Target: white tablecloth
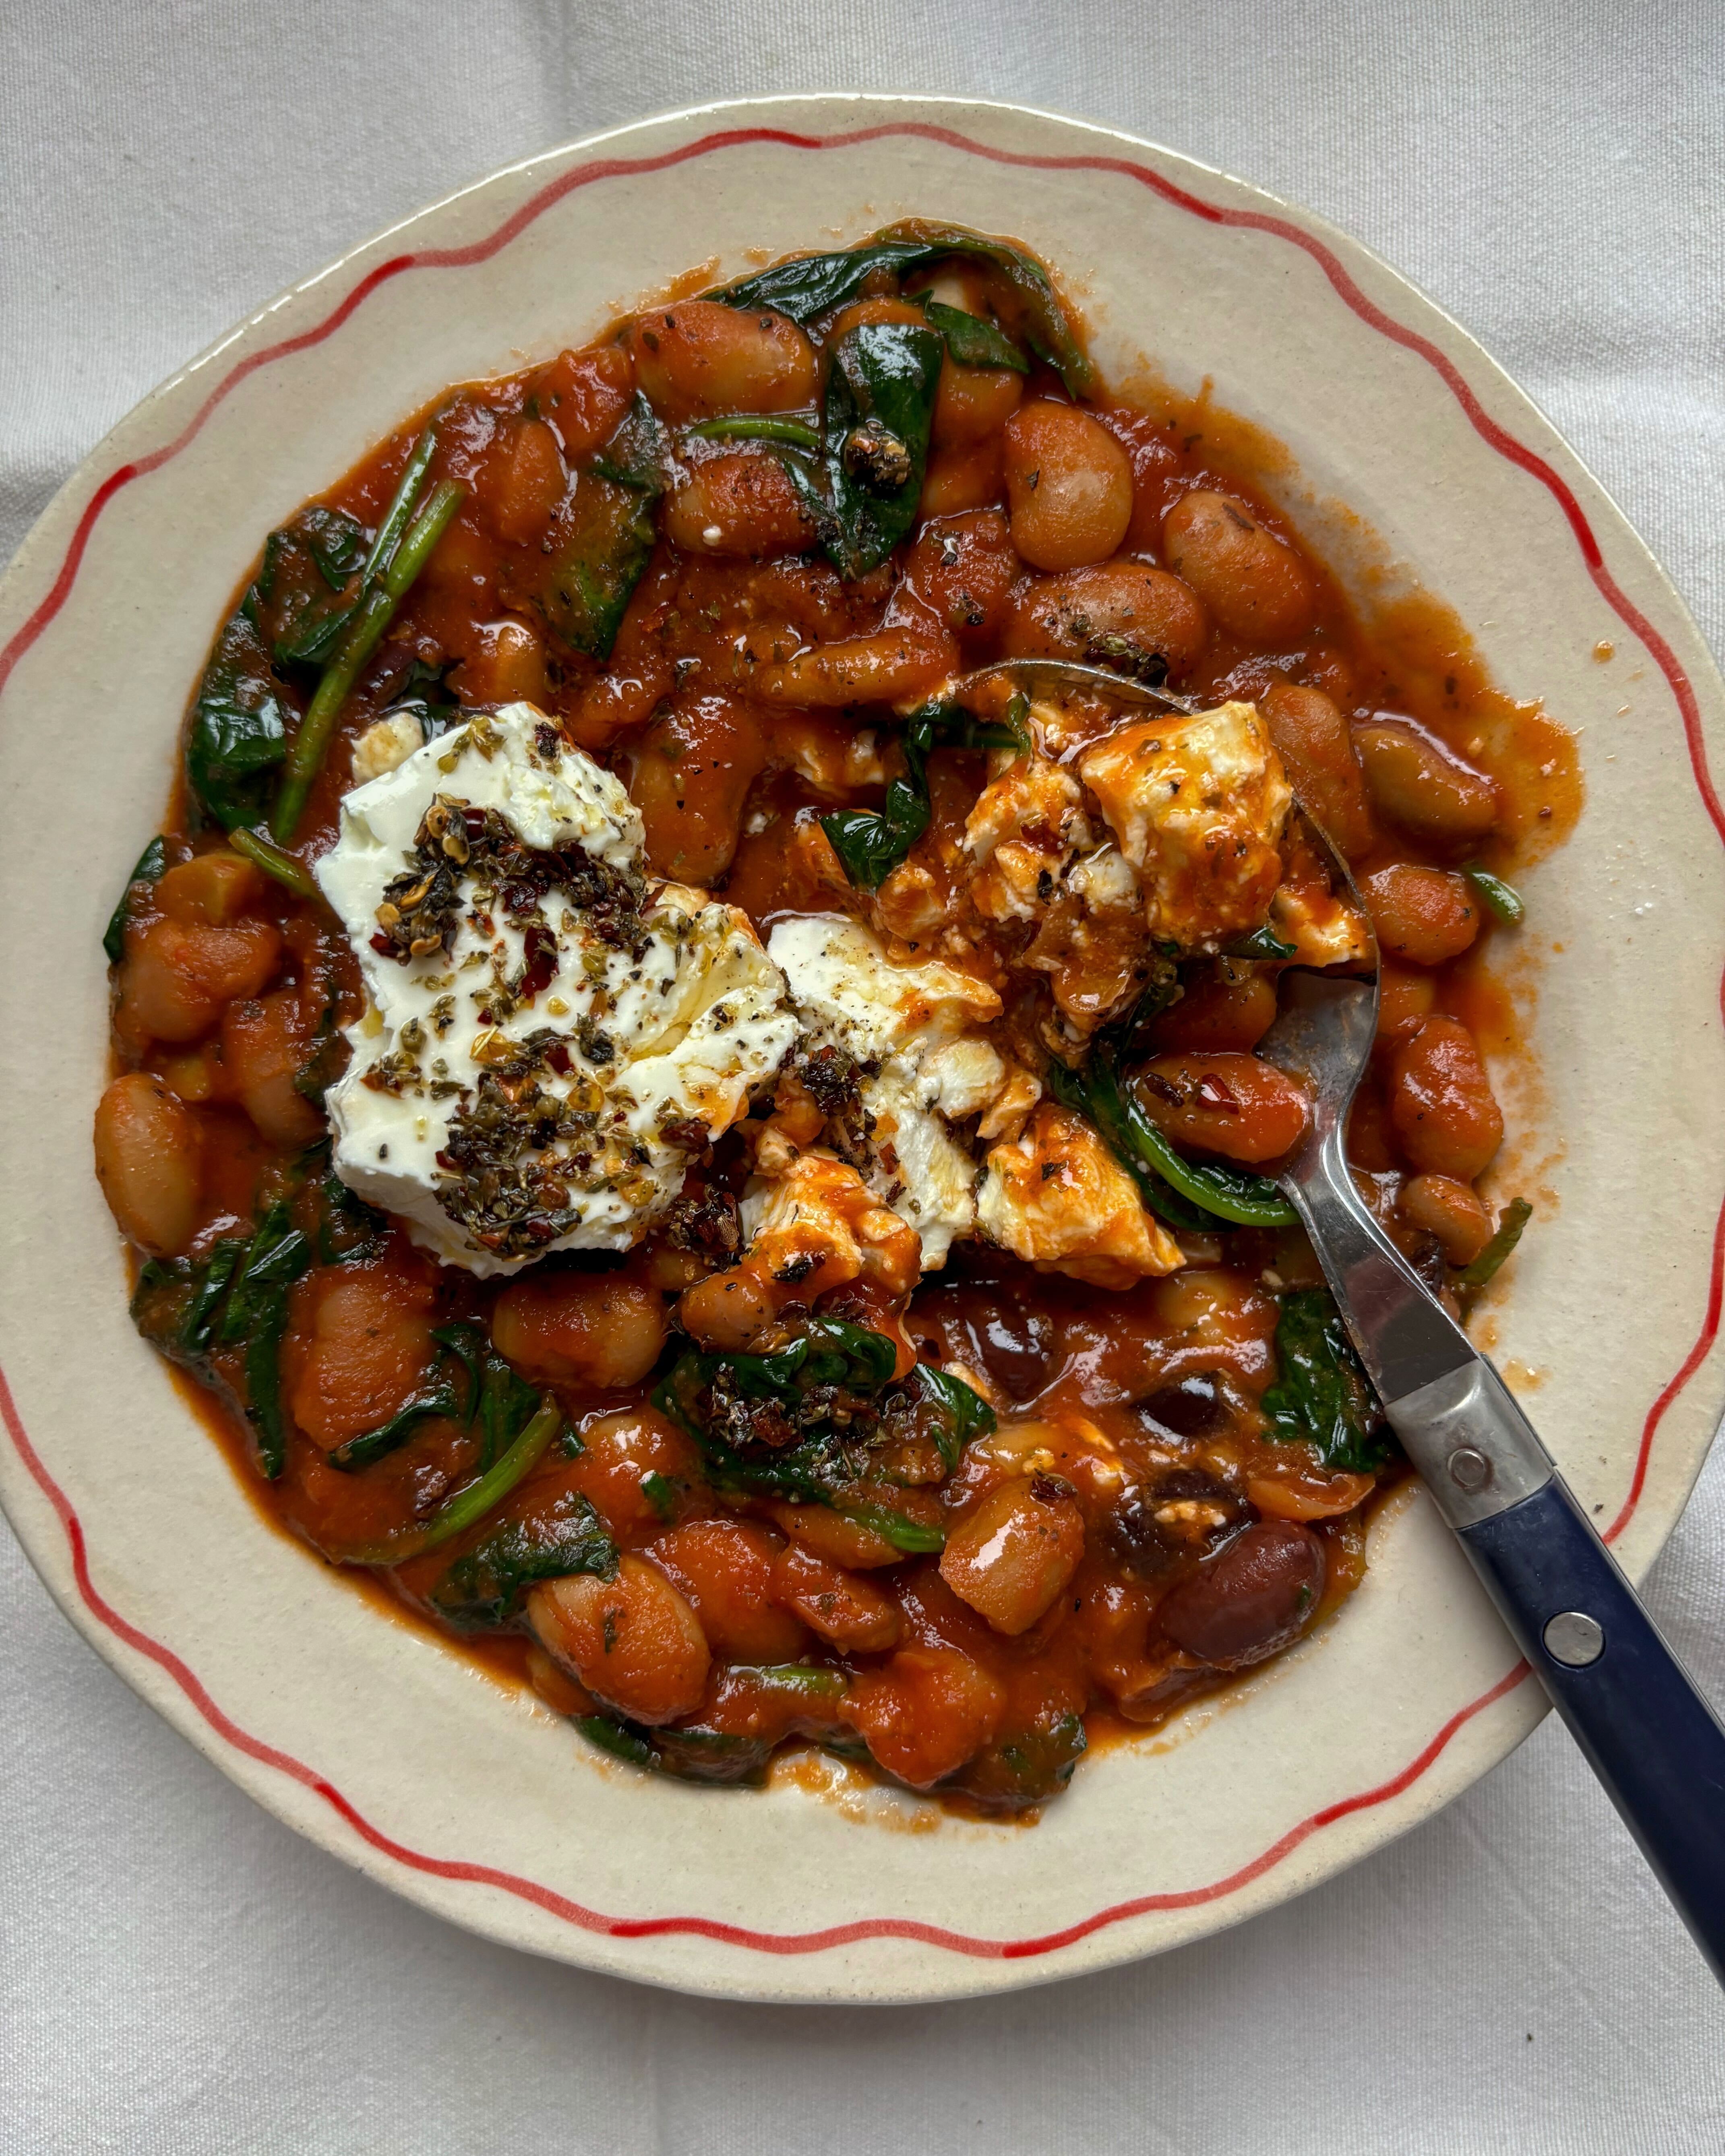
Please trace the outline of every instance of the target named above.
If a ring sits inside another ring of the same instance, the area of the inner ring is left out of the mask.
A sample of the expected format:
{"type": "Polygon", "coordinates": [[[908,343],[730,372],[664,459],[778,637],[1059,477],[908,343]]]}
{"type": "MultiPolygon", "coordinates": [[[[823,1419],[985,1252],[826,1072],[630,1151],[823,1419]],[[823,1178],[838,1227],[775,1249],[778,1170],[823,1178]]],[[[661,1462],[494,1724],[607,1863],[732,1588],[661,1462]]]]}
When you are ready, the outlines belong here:
{"type": "MultiPolygon", "coordinates": [[[[1354,1871],[1256,1923],[1132,1970],[992,2002],[878,2013],[721,2007],[586,1976],[481,1943],[392,1898],[270,1820],[154,1718],[71,1632],[0,1528],[6,1710],[0,1718],[0,2151],[15,2155],[558,2150],[1157,2150],[1175,2156],[1468,2156],[1487,2149],[1684,2156],[1725,2147],[1725,2005],[1561,1730],[1550,1722],[1469,1797],[1354,1871]]],[[[0,557],[106,427],[158,379],[259,300],[372,229],[490,167],[599,126],[717,96],[824,87],[932,90],[1010,98],[1117,123],[1235,171],[1328,214],[1384,253],[1483,338],[1599,470],[1725,649],[1722,13],[1715,0],[1323,5],[1322,0],[310,0],[265,9],[242,0],[6,0],[0,10],[0,557]]],[[[1653,1606],[1716,1699],[1725,1696],[1725,1447],[1653,1575],[1653,1606]]]]}

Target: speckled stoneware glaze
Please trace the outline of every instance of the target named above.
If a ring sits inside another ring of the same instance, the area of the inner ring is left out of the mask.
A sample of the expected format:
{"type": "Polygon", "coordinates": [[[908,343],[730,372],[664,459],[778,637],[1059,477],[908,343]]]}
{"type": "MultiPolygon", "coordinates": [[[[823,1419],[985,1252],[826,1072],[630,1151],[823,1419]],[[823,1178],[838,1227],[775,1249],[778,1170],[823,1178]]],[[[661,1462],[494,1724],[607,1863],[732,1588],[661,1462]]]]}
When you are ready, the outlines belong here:
{"type": "Polygon", "coordinates": [[[725,1793],[640,1777],[359,1594],[264,1521],[126,1317],[124,1256],[91,1169],[90,1123],[107,1054],[103,921],[167,793],[179,716],[220,611],[267,530],[447,382],[514,369],[593,335],[613,309],[700,263],[723,274],[915,213],[1019,235],[1066,275],[1111,376],[1140,362],[1269,429],[1293,456],[1276,490],[1320,552],[1412,578],[1457,609],[1504,691],[1544,705],[1579,735],[1587,803],[1574,837],[1529,874],[1522,982],[1539,1084],[1508,1090],[1512,1122],[1537,1105],[1541,1140],[1522,1152],[1549,1199],[1488,1315],[1496,1348],[1580,1496],[1639,1576],[1672,1527],[1721,1407],[1717,1235],[1725,1176],[1725,1061],[1719,1035],[1725,853],[1706,756],[1720,747],[1725,691],[1681,602],[1625,520],[1533,407],[1458,327],[1367,251],[1316,218],[1217,173],[1122,135],[1007,106],[838,96],[721,106],[654,121],[534,158],[425,210],[273,301],[143,402],[89,458],[41,519],[0,588],[0,795],[12,806],[1,868],[8,908],[0,1182],[9,1194],[0,1296],[0,1497],[69,1619],[140,1693],[264,1805],[345,1861],[462,1926],[538,1953],[691,1991],[783,2000],[897,2001],[981,1993],[1121,1963],[1230,1924],[1304,1890],[1444,1805],[1527,1734],[1543,1702],[1424,1495],[1406,1491],[1377,1519],[1366,1584],[1322,1631],[1219,1705],[1091,1760],[1034,1829],[964,1822],[893,1794],[725,1793]],[[76,833],[64,822],[68,763],[78,772],[76,833]]]}

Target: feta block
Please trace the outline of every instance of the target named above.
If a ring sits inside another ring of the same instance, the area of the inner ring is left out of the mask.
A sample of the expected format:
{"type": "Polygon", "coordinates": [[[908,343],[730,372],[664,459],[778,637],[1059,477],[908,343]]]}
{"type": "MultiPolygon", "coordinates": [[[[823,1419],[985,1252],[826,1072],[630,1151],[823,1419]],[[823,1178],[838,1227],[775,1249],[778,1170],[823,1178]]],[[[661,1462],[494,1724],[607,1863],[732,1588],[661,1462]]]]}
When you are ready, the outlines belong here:
{"type": "Polygon", "coordinates": [[[985,1108],[1007,1081],[1007,1065],[992,1045],[969,1032],[1000,1014],[1000,998],[986,983],[939,962],[896,966],[869,929],[849,918],[814,916],[782,921],[769,937],[768,956],[782,968],[809,1044],[841,1048],[861,1066],[861,1104],[872,1122],[865,1178],[871,1190],[921,1235],[924,1270],[942,1266],[952,1240],[973,1232],[977,1163],[949,1126],[985,1108]]]}
{"type": "Polygon", "coordinates": [[[371,1008],[347,1033],[352,1062],[328,1097],[336,1173],[367,1200],[401,1218],[423,1247],[482,1276],[513,1272],[551,1250],[629,1248],[679,1196],[690,1158],[745,1112],[751,1092],[773,1075],[798,1033],[780,977],[742,913],[675,885],[650,889],[640,872],[642,822],[618,779],[574,749],[533,706],[518,703],[429,742],[344,798],[337,844],[315,870],[357,952],[371,1008]]]}
{"type": "Polygon", "coordinates": [[[1142,887],[1151,936],[1191,952],[1214,952],[1263,924],[1282,870],[1279,844],[1292,798],[1279,757],[1254,704],[1235,701],[1189,716],[1173,713],[1118,726],[1082,755],[1078,768],[1142,887]]]}
{"type": "Polygon", "coordinates": [[[1185,1262],[1178,1245],[1143,1208],[1136,1187],[1089,1121],[1050,1102],[1043,1102],[1018,1139],[995,1146],[988,1154],[977,1203],[977,1225],[988,1239],[1044,1271],[1056,1271],[1106,1289],[1125,1289],[1138,1279],[1172,1273],[1185,1262]]]}

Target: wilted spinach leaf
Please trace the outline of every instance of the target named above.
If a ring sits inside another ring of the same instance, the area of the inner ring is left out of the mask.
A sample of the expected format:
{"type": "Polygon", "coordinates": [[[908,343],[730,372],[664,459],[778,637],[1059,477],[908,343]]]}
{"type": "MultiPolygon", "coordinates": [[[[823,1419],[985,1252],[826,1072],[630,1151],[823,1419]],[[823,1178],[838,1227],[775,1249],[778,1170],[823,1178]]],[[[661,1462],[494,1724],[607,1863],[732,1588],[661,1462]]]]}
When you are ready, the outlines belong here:
{"type": "Polygon", "coordinates": [[[1029,706],[1015,697],[1004,722],[979,721],[956,703],[931,704],[908,718],[900,737],[906,768],[890,783],[880,810],[839,810],[821,817],[822,826],[855,888],[874,891],[907,855],[927,829],[932,812],[926,774],[927,758],[935,747],[1029,749],[1030,737],[1025,722],[1029,706]]]}
{"type": "Polygon", "coordinates": [[[254,1455],[260,1471],[273,1480],[285,1465],[286,1425],[280,1396],[279,1360],[290,1290],[311,1262],[306,1236],[292,1226],[285,1202],[269,1207],[250,1239],[228,1238],[217,1243],[204,1261],[152,1261],[143,1267],[131,1309],[141,1334],[164,1353],[228,1395],[251,1424],[254,1455]]]}
{"type": "Polygon", "coordinates": [[[785,1348],[760,1357],[685,1352],[653,1394],[654,1403],[701,1445],[710,1476],[721,1487],[829,1505],[908,1553],[939,1549],[945,1540],[942,1530],[875,1498],[894,1495],[895,1487],[870,1479],[870,1445],[875,1434],[928,1435],[953,1463],[968,1435],[993,1425],[988,1405],[956,1378],[919,1366],[902,1383],[892,1383],[895,1348],[886,1337],[832,1317],[805,1319],[803,1335],[785,1348]]]}
{"type": "Polygon", "coordinates": [[[902,322],[870,322],[850,330],[832,350],[824,412],[822,484],[819,490],[793,459],[786,465],[807,496],[826,551],[843,576],[855,579],[883,562],[915,522],[926,467],[932,418],[943,350],[935,331],[902,322]]]}
{"type": "Polygon", "coordinates": [[[185,754],[187,776],[193,794],[206,816],[228,829],[258,821],[265,811],[276,767],[286,755],[286,716],[262,634],[243,606],[221,631],[197,695],[185,754]]]}
{"type": "Polygon", "coordinates": [[[973,1437],[989,1435],[998,1426],[994,1411],[971,1386],[937,1366],[920,1362],[904,1382],[907,1391],[925,1404],[921,1420],[935,1440],[947,1473],[955,1471],[964,1447],[973,1437]]]}
{"type": "Polygon", "coordinates": [[[887,241],[877,237],[849,249],[801,256],[777,264],[707,294],[706,297],[742,311],[768,307],[803,325],[834,311],[857,296],[865,284],[878,272],[900,275],[931,258],[918,240],[887,241]]]}
{"type": "Polygon", "coordinates": [[[670,469],[670,439],[644,398],[639,395],[616,432],[578,475],[569,524],[537,603],[548,628],[568,646],[602,661],[608,657],[628,603],[650,558],[655,538],[654,511],[667,483],[670,469]]]}
{"type": "Polygon", "coordinates": [[[1297,946],[1281,938],[1267,921],[1228,947],[1227,956],[1237,958],[1285,961],[1297,957],[1297,946]]]}
{"type": "MultiPolygon", "coordinates": [[[[770,1739],[701,1725],[648,1728],[616,1716],[607,1714],[575,1717],[575,1727],[600,1748],[638,1767],[710,1784],[758,1786],[774,1745],[770,1739]]],[[[838,1671],[795,1665],[754,1666],[743,1672],[755,1691],[824,1706],[826,1712],[812,1715],[807,1727],[821,1730],[824,1743],[833,1727],[827,1718],[848,1687],[845,1676],[838,1671]]]]}
{"type": "Polygon", "coordinates": [[[911,269],[939,259],[958,258],[978,262],[999,278],[1015,327],[1036,354],[1058,370],[1072,395],[1082,397],[1094,390],[1096,374],[1064,314],[1045,270],[1034,258],[1004,241],[960,227],[912,219],[889,227],[851,249],[796,258],[711,292],[706,296],[741,309],[768,306],[804,325],[855,299],[871,277],[882,274],[901,279],[911,269]]]}
{"type": "Polygon", "coordinates": [[[1002,1811],[1018,1810],[1060,1793],[1070,1781],[1076,1765],[1088,1747],[1086,1728],[1081,1714],[1050,1706],[1029,1725],[1009,1729],[993,1741],[952,1778],[949,1786],[974,1798],[978,1803],[1002,1811]]]}
{"type": "Polygon", "coordinates": [[[942,336],[951,359],[960,366],[981,368],[1009,369],[1022,373],[1029,372],[1029,362],[998,325],[985,318],[944,305],[925,293],[917,299],[932,326],[942,336]]]}
{"type": "Polygon", "coordinates": [[[101,942],[110,963],[119,963],[124,957],[124,935],[129,920],[132,887],[139,883],[152,884],[160,879],[166,867],[165,841],[159,836],[151,839],[138,859],[107,925],[101,942]]]}
{"type": "Polygon", "coordinates": [[[540,1397],[493,1348],[482,1327],[470,1322],[434,1329],[438,1354],[412,1397],[382,1424],[345,1441],[326,1455],[331,1465],[346,1472],[366,1467],[401,1445],[419,1423],[432,1417],[463,1421],[478,1429],[481,1440],[477,1471],[484,1474],[521,1432],[540,1406],[540,1397]]]}
{"type": "Polygon", "coordinates": [[[618,1571],[618,1548],[588,1500],[577,1491],[563,1491],[550,1504],[496,1522],[474,1548],[456,1560],[430,1594],[429,1601],[448,1623],[465,1630],[498,1627],[516,1615],[526,1590],[536,1583],[583,1573],[612,1579],[618,1571]]]}
{"type": "Polygon", "coordinates": [[[876,239],[890,244],[913,240],[927,248],[929,259],[955,256],[976,261],[993,272],[1006,287],[1011,302],[1009,326],[1019,331],[1034,353],[1059,372],[1070,393],[1079,398],[1091,394],[1096,388],[1096,372],[1065,317],[1045,268],[1035,258],[1009,243],[957,226],[909,218],[883,230],[876,239]]]}
{"type": "Polygon", "coordinates": [[[1146,1207],[1172,1225],[1194,1231],[1213,1229],[1218,1219],[1239,1225],[1270,1226],[1293,1224],[1297,1216],[1272,1181],[1250,1171],[1185,1159],[1150,1119],[1128,1085],[1122,1084],[1110,1048],[1099,1042],[1081,1071],[1050,1060],[1045,1079],[1052,1097],[1091,1120],[1117,1159],[1134,1178],[1146,1207]]]}
{"type": "Polygon", "coordinates": [[[247,605],[279,665],[321,665],[329,656],[363,594],[356,579],[367,556],[364,528],[346,512],[313,506],[271,532],[266,540],[262,566],[247,605]]]}
{"type": "Polygon", "coordinates": [[[1275,1340],[1281,1374],[1264,1394],[1260,1404],[1274,1439],[1305,1441],[1313,1446],[1327,1469],[1363,1473],[1378,1469],[1389,1455],[1390,1443],[1378,1400],[1332,1299],[1324,1288],[1296,1291],[1284,1296],[1275,1340]]]}
{"type": "Polygon", "coordinates": [[[838,1389],[863,1396],[876,1393],[890,1380],[896,1361],[895,1345],[884,1336],[835,1318],[814,1316],[806,1320],[802,1335],[784,1347],[761,1355],[685,1353],[654,1395],[655,1404],[685,1427],[700,1435],[706,1434],[700,1396],[722,1374],[728,1393],[745,1401],[775,1401],[789,1409],[799,1409],[812,1394],[820,1397],[838,1389]]]}

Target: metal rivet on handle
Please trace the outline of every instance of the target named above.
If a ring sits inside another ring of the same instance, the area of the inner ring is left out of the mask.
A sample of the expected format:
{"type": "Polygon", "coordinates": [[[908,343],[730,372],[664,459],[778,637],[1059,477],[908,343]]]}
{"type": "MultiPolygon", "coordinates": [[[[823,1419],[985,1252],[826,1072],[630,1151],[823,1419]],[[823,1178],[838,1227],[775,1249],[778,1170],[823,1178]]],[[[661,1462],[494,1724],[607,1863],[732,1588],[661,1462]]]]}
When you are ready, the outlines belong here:
{"type": "Polygon", "coordinates": [[[1572,1668],[1585,1667],[1596,1661],[1604,1650],[1605,1641],[1603,1628],[1592,1616],[1574,1610],[1559,1613],[1548,1620],[1542,1636],[1547,1652],[1558,1663],[1572,1668]]]}
{"type": "Polygon", "coordinates": [[[1492,1480],[1493,1471],[1491,1460],[1481,1451],[1471,1446],[1463,1445],[1451,1453],[1446,1463],[1450,1479],[1466,1493],[1476,1494],[1487,1487],[1492,1480]]]}

